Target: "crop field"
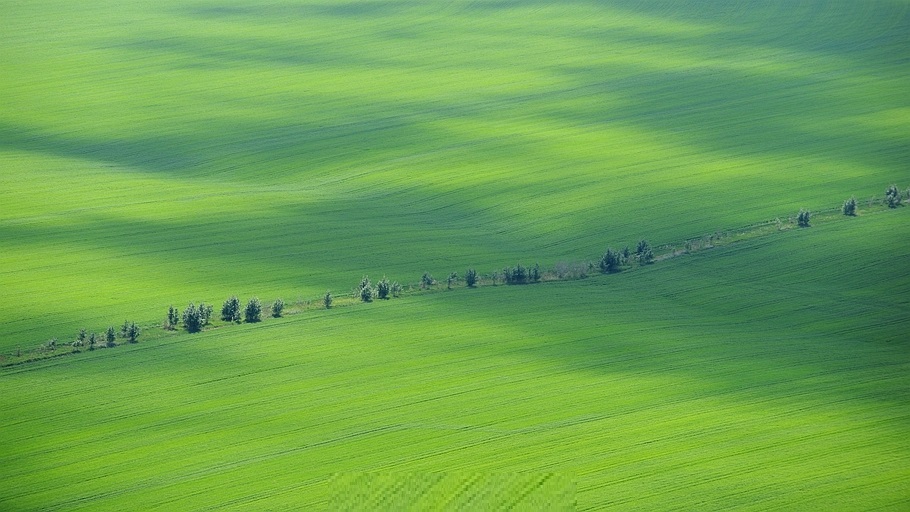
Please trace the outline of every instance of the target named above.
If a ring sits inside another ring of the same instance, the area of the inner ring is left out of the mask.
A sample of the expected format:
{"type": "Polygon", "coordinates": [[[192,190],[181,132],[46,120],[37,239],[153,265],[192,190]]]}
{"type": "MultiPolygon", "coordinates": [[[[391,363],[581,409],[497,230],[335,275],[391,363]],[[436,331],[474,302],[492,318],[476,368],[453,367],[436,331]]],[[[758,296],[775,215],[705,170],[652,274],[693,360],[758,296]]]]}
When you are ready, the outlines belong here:
{"type": "Polygon", "coordinates": [[[910,274],[898,270],[910,249],[907,237],[895,237],[906,225],[910,211],[904,208],[694,254],[632,271],[580,281],[453,290],[230,327],[4,369],[0,376],[0,440],[0,510],[238,509],[406,509],[403,504],[432,509],[585,509],[904,510],[908,507],[910,403],[910,274]]]}
{"type": "Polygon", "coordinates": [[[891,183],[910,185],[910,41],[910,4],[904,1],[591,1],[504,1],[204,2],[168,1],[138,3],[50,0],[31,2],[0,1],[0,241],[0,354],[133,319],[146,327],[160,323],[168,304],[218,303],[233,294],[296,302],[316,297],[327,289],[344,294],[365,274],[413,283],[426,270],[438,275],[474,266],[484,273],[509,264],[594,259],[609,245],[620,246],[645,238],[660,244],[812,209],[837,207],[846,198],[870,199],[891,183]]]}

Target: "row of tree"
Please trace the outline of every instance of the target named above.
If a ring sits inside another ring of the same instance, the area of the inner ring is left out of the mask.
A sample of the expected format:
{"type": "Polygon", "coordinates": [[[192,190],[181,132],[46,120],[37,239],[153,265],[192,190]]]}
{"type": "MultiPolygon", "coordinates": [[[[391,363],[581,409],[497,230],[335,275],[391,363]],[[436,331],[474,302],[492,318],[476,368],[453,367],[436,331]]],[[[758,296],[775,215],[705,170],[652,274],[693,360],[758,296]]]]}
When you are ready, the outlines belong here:
{"type": "MultiPolygon", "coordinates": [[[[85,328],[81,329],[75,339],[69,343],[74,351],[79,351],[84,347],[90,350],[95,350],[96,347],[102,344],[107,347],[113,347],[117,345],[116,340],[118,336],[129,343],[137,343],[142,330],[135,322],[125,321],[121,327],[118,333],[113,326],[110,326],[100,335],[94,332],[89,333],[85,328]]],[[[45,348],[52,351],[56,350],[58,342],[57,338],[53,338],[45,344],[45,348]]]]}

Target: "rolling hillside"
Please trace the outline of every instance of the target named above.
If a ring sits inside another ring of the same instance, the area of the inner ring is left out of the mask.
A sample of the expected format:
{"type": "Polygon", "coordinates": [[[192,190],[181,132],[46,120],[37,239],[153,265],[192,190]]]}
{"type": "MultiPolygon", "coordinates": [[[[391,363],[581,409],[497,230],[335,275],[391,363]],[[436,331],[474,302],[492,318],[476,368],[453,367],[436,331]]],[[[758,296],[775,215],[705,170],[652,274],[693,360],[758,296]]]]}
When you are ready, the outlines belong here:
{"type": "Polygon", "coordinates": [[[640,509],[761,510],[903,510],[910,503],[907,434],[910,427],[909,273],[900,271],[910,249],[906,237],[893,237],[905,227],[910,210],[900,209],[680,257],[634,271],[573,282],[455,290],[220,329],[5,369],[0,374],[0,439],[0,510],[327,509],[366,504],[368,509],[399,509],[404,503],[447,509],[525,506],[640,509]]]}
{"type": "Polygon", "coordinates": [[[330,289],[343,294],[365,274],[413,282],[427,269],[437,275],[474,266],[484,273],[508,264],[596,259],[607,245],[621,246],[645,237],[659,244],[812,209],[835,207],[852,194],[864,201],[891,183],[910,186],[909,3],[902,1],[837,2],[727,1],[524,1],[192,2],[178,1],[132,4],[100,0],[77,3],[53,0],[38,2],[1,2],[0,61],[0,282],[0,353],[58,338],[69,339],[82,327],[98,331],[129,318],[147,326],[160,323],[168,305],[257,295],[264,300],[306,301],[330,289]]]}

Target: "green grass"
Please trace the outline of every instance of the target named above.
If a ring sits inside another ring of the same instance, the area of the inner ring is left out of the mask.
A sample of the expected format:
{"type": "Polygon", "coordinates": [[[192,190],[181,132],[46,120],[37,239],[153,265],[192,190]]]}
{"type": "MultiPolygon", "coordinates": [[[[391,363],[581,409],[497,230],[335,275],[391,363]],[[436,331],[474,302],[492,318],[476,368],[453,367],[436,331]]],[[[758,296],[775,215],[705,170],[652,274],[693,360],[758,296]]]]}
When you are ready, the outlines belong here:
{"type": "Polygon", "coordinates": [[[483,273],[509,264],[597,258],[607,245],[633,244],[644,236],[657,245],[814,208],[834,207],[852,194],[865,201],[892,182],[910,186],[910,73],[905,61],[910,25],[907,1],[768,3],[743,0],[704,2],[407,2],[161,2],[131,5],[99,0],[78,3],[53,1],[2,3],[0,102],[0,277],[0,353],[31,347],[51,337],[70,338],[82,327],[98,331],[129,318],[147,326],[160,323],[169,304],[220,302],[232,294],[293,301],[315,298],[328,289],[344,293],[366,273],[413,283],[425,269],[439,275],[473,266],[483,273]]]}
{"type": "Polygon", "coordinates": [[[558,506],[573,492],[577,508],[800,510],[903,510],[908,506],[908,403],[910,274],[900,270],[910,245],[902,235],[909,211],[902,208],[755,239],[678,258],[633,271],[581,281],[454,290],[231,327],[4,369],[0,375],[0,439],[0,508],[7,510],[238,509],[332,509],[340,504],[367,503],[372,508],[421,503],[444,509],[480,503],[492,507],[525,494],[558,506]]]}

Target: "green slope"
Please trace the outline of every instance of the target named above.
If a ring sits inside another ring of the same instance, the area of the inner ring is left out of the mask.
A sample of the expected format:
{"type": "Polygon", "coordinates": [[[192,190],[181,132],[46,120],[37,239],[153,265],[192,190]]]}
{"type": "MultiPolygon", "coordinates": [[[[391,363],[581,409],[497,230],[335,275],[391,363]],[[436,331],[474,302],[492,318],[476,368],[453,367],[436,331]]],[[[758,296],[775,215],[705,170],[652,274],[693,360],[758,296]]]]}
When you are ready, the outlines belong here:
{"type": "Polygon", "coordinates": [[[502,506],[501,496],[528,496],[531,503],[565,504],[573,492],[578,509],[596,509],[903,510],[910,504],[907,435],[910,424],[910,361],[906,334],[910,324],[910,279],[905,262],[910,246],[903,232],[910,212],[901,209],[784,233],[674,259],[639,270],[574,282],[455,290],[220,329],[5,369],[0,374],[0,439],[0,508],[5,510],[240,509],[331,509],[341,504],[366,503],[373,509],[413,502],[443,507],[502,506]]]}
{"type": "Polygon", "coordinates": [[[345,291],[365,273],[413,282],[426,269],[437,275],[475,265],[482,273],[508,264],[596,258],[606,245],[633,243],[642,236],[661,243],[794,213],[801,207],[828,208],[854,194],[861,199],[880,194],[889,183],[910,184],[910,76],[904,55],[910,52],[908,2],[753,1],[390,2],[162,2],[135,4],[98,0],[77,3],[52,0],[2,3],[0,99],[0,271],[0,351],[132,319],[146,325],[160,322],[168,304],[259,295],[263,300],[313,298],[328,288],[345,291]]]}

